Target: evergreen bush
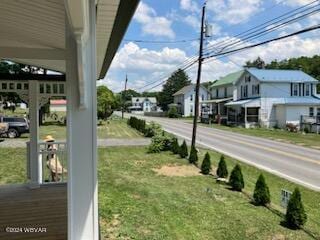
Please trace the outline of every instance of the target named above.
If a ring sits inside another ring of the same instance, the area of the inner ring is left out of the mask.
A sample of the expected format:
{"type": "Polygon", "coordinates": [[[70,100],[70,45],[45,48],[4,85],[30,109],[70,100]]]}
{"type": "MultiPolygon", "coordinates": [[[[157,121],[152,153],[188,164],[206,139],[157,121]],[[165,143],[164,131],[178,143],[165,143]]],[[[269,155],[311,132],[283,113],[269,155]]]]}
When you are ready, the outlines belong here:
{"type": "Polygon", "coordinates": [[[192,145],[190,152],[189,159],[189,163],[194,164],[196,164],[198,161],[198,157],[196,148],[193,146],[192,145]]]}
{"type": "Polygon", "coordinates": [[[177,109],[177,107],[175,106],[171,106],[168,112],[168,117],[171,118],[178,118],[179,116],[177,109]]]}
{"type": "Polygon", "coordinates": [[[270,203],[270,192],[265,180],[264,176],[261,173],[260,176],[258,178],[256,183],[254,192],[253,197],[255,204],[263,206],[265,206],[270,203]]]}
{"type": "Polygon", "coordinates": [[[206,175],[208,175],[210,173],[211,169],[211,162],[209,153],[207,152],[205,155],[205,156],[202,162],[201,168],[201,172],[206,175]]]}
{"type": "Polygon", "coordinates": [[[285,219],[287,226],[293,229],[299,229],[305,224],[307,220],[307,216],[305,212],[303,204],[301,198],[301,194],[298,188],[296,188],[292,194],[288,203],[285,219]]]}
{"type": "Polygon", "coordinates": [[[241,171],[241,167],[237,164],[232,171],[230,176],[229,183],[231,186],[233,190],[240,191],[244,188],[244,181],[243,176],[241,171]]]}
{"type": "Polygon", "coordinates": [[[188,157],[188,148],[186,143],[185,141],[185,139],[180,147],[180,149],[179,153],[181,158],[185,158],[188,157]]]}
{"type": "Polygon", "coordinates": [[[227,178],[228,176],[228,171],[226,163],[224,156],[225,155],[221,155],[220,159],[216,173],[219,178],[227,178]]]}
{"type": "Polygon", "coordinates": [[[178,140],[177,138],[173,138],[171,147],[171,151],[175,154],[179,154],[180,148],[178,141],[178,140]]]}

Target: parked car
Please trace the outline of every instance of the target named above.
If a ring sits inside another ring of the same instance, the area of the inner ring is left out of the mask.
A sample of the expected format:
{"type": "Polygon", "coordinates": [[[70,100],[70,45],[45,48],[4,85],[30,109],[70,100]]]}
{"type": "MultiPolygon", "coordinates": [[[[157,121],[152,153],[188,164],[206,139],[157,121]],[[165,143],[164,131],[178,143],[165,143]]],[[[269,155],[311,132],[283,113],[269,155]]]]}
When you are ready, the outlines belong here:
{"type": "Polygon", "coordinates": [[[7,137],[11,138],[15,138],[20,136],[20,135],[25,133],[29,133],[29,123],[27,119],[22,117],[14,117],[0,116],[0,123],[7,123],[8,125],[8,129],[6,133],[7,137]]]}

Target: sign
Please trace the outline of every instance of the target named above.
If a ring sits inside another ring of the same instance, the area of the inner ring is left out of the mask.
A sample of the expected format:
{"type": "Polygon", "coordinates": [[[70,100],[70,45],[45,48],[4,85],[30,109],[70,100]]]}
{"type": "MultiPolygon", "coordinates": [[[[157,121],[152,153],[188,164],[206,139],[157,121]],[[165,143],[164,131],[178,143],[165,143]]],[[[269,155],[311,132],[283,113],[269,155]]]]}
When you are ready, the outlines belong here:
{"type": "Polygon", "coordinates": [[[282,189],[281,192],[281,205],[283,208],[287,208],[288,203],[290,199],[292,192],[288,191],[284,189],[282,189]]]}

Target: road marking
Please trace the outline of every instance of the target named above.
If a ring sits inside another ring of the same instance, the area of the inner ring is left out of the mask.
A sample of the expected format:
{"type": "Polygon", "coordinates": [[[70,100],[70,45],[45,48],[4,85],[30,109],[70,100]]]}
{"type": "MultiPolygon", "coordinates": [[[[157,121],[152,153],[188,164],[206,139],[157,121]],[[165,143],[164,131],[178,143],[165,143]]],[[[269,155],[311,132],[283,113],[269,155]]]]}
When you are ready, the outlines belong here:
{"type": "MultiPolygon", "coordinates": [[[[235,159],[253,166],[266,171],[272,174],[274,174],[280,177],[282,177],[302,185],[306,187],[310,188],[316,191],[320,191],[320,187],[304,181],[290,176],[286,174],[279,172],[275,170],[259,164],[238,156],[234,154],[227,151],[223,150],[217,148],[202,142],[198,144],[204,146],[221,153],[229,156],[235,159]]],[[[180,137],[187,140],[191,141],[191,138],[176,133],[172,131],[167,129],[166,131],[167,131],[180,137]]]]}
{"type": "MultiPolygon", "coordinates": [[[[226,140],[231,141],[242,144],[250,146],[255,148],[259,148],[264,150],[280,154],[286,156],[302,160],[303,161],[310,162],[315,164],[320,165],[320,161],[302,156],[303,155],[294,154],[282,151],[283,150],[274,149],[270,147],[266,147],[259,145],[254,144],[252,143],[246,142],[239,140],[226,137],[212,133],[208,132],[205,133],[205,134],[226,140]]],[[[181,128],[181,125],[178,126],[181,128]]]]}

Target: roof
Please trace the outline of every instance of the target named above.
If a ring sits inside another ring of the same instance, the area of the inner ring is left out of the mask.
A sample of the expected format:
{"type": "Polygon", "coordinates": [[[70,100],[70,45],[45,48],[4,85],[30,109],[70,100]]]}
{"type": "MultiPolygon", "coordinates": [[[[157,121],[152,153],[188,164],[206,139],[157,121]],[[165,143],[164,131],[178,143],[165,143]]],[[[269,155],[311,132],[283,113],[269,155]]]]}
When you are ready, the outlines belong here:
{"type": "Polygon", "coordinates": [[[290,97],[286,98],[279,98],[278,101],[276,101],[275,105],[320,105],[320,98],[312,97],[290,97]]]}
{"type": "Polygon", "coordinates": [[[60,100],[50,100],[50,105],[66,105],[67,103],[67,101],[63,99],[58,99],[60,100]]]}
{"type": "Polygon", "coordinates": [[[319,81],[309,75],[300,70],[289,70],[269,69],[265,69],[249,68],[245,70],[248,72],[259,80],[265,82],[295,82],[299,83],[304,82],[317,82],[319,81]]]}
{"type": "Polygon", "coordinates": [[[157,99],[154,97],[132,97],[132,102],[141,102],[141,103],[147,100],[148,100],[152,103],[157,103],[157,99]]]}
{"type": "MultiPolygon", "coordinates": [[[[182,95],[183,95],[188,92],[192,89],[194,89],[196,85],[197,84],[192,84],[188,85],[182,88],[173,94],[173,96],[182,95]]],[[[205,90],[208,91],[204,86],[200,85],[200,89],[201,88],[205,90]]]]}
{"type": "Polygon", "coordinates": [[[227,75],[221,78],[211,85],[210,88],[226,85],[232,84],[238,80],[244,71],[242,70],[240,71],[234,72],[227,75]]]}
{"type": "Polygon", "coordinates": [[[253,98],[249,99],[246,99],[235,101],[230,102],[225,104],[225,106],[234,106],[251,107],[260,107],[261,101],[260,103],[260,98],[253,98]]]}
{"type": "Polygon", "coordinates": [[[233,99],[233,97],[228,97],[230,98],[222,98],[218,99],[220,98],[214,99],[201,101],[201,103],[218,103],[225,102],[229,101],[233,99]]]}

